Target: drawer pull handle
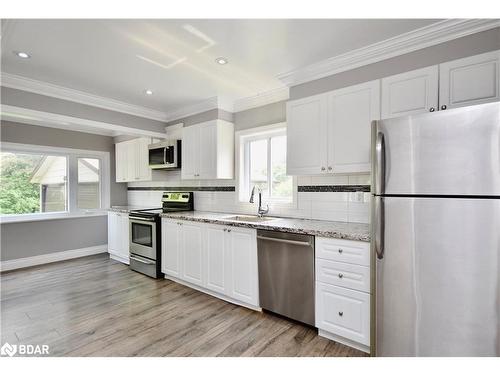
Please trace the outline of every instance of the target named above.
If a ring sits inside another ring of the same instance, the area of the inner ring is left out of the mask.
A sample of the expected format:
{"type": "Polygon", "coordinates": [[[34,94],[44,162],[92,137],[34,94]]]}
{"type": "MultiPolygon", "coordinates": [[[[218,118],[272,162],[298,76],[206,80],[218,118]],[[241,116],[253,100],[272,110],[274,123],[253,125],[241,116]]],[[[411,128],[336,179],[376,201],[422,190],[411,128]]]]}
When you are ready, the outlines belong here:
{"type": "Polygon", "coordinates": [[[342,279],[344,275],[341,273],[339,273],[338,276],[341,280],[342,279]]]}
{"type": "Polygon", "coordinates": [[[339,254],[342,254],[343,253],[343,249],[339,248],[338,251],[339,254]]]}
{"type": "Polygon", "coordinates": [[[342,317],[343,316],[343,312],[341,311],[337,313],[340,314],[338,315],[342,317]]]}

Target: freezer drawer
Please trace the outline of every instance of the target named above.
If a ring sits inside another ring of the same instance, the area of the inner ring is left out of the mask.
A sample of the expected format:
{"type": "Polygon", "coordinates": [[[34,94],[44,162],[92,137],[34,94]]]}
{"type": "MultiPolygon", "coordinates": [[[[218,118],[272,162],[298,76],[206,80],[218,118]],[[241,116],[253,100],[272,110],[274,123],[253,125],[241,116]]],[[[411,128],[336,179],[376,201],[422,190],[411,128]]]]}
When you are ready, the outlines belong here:
{"type": "Polygon", "coordinates": [[[380,356],[500,356],[500,288],[499,284],[500,266],[500,199],[418,198],[383,197],[384,214],[383,254],[376,261],[376,354],[380,356]]]}

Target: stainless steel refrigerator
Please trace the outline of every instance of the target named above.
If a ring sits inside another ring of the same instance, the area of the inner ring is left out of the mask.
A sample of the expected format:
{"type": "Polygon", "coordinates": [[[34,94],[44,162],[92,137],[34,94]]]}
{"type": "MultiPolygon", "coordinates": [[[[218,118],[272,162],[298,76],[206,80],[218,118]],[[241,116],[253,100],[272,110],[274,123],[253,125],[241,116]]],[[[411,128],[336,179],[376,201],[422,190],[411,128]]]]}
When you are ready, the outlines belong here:
{"type": "Polygon", "coordinates": [[[377,121],[372,124],[372,260],[373,270],[372,341],[377,356],[500,356],[500,103],[486,104],[399,118],[377,121]]]}

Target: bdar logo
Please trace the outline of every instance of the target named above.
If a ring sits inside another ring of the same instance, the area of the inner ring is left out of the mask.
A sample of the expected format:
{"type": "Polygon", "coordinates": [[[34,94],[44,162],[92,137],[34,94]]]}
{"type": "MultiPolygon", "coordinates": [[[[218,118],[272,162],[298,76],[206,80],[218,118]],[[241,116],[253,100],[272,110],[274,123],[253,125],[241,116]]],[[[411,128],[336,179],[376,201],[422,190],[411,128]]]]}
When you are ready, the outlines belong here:
{"type": "Polygon", "coordinates": [[[12,345],[6,342],[0,349],[0,354],[3,355],[7,355],[11,357],[15,355],[17,351],[17,347],[16,345],[12,345]]]}

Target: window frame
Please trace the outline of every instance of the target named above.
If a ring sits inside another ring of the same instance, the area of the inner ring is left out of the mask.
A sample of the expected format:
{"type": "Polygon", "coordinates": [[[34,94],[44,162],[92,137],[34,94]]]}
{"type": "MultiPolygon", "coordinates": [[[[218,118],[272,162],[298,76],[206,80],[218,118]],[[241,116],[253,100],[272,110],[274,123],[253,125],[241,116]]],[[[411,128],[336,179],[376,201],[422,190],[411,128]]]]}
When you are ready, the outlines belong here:
{"type": "MultiPolygon", "coordinates": [[[[277,136],[287,136],[287,130],[286,123],[284,122],[263,126],[261,126],[236,132],[235,134],[236,156],[236,173],[237,179],[236,183],[238,191],[237,196],[237,200],[239,204],[244,203],[249,203],[250,192],[250,142],[264,139],[268,139],[267,146],[267,171],[268,169],[267,179],[270,192],[272,191],[272,155],[271,138],[277,136]]],[[[278,207],[292,208],[296,207],[297,201],[297,181],[296,176],[292,176],[292,194],[290,199],[269,196],[265,198],[265,202],[278,207]]]]}
{"type": "Polygon", "coordinates": [[[66,198],[67,210],[56,212],[46,212],[19,214],[0,214],[0,220],[2,223],[56,219],[86,216],[96,216],[105,214],[110,205],[110,152],[47,146],[4,142],[0,142],[0,152],[7,152],[29,154],[42,154],[66,157],[66,169],[67,183],[66,198]],[[77,200],[78,188],[78,158],[92,158],[100,160],[100,169],[99,173],[100,183],[100,208],[94,209],[79,209],[77,200]]]}

